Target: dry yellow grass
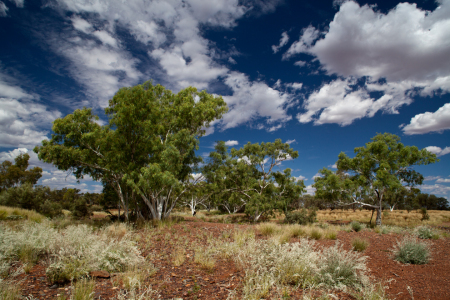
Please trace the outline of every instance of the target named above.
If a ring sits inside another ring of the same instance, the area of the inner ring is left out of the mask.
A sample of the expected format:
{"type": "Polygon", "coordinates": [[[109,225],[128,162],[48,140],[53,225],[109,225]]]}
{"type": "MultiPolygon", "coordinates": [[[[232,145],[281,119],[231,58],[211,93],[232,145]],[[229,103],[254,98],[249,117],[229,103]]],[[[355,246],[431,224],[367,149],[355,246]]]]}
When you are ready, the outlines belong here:
{"type": "Polygon", "coordinates": [[[19,216],[25,219],[40,223],[41,222],[46,218],[42,215],[33,210],[28,210],[19,208],[3,206],[0,206],[0,220],[4,219],[8,219],[8,217],[15,216],[19,216]]]}
{"type": "MultiPolygon", "coordinates": [[[[400,210],[388,211],[383,211],[382,220],[383,225],[387,225],[408,226],[408,227],[420,225],[437,225],[446,222],[450,222],[450,211],[442,211],[432,210],[428,212],[430,219],[425,221],[421,221],[422,215],[418,210],[411,211],[409,214],[406,210],[400,210]]],[[[347,221],[357,221],[365,223],[369,223],[372,213],[373,212],[366,210],[343,210],[340,209],[336,210],[323,210],[317,211],[317,219],[319,222],[340,220],[347,221]]],[[[372,221],[374,224],[376,216],[375,212],[372,221]]]]}

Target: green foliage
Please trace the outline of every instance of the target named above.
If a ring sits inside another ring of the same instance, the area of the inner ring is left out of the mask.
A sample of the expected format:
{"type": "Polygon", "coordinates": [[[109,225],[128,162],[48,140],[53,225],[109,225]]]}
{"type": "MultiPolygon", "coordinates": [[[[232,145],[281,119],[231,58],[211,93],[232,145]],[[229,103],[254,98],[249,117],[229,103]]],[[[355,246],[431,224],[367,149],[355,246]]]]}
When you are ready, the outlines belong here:
{"type": "Polygon", "coordinates": [[[430,257],[430,252],[428,244],[418,241],[415,237],[411,236],[405,236],[401,241],[397,241],[397,243],[393,249],[394,259],[400,262],[408,264],[425,264],[429,261],[430,257]]]}
{"type": "Polygon", "coordinates": [[[292,224],[296,224],[305,225],[313,223],[316,221],[317,212],[313,209],[308,212],[306,209],[301,209],[300,211],[292,212],[288,212],[286,215],[285,219],[285,223],[292,224]]]}
{"type": "Polygon", "coordinates": [[[28,165],[28,161],[30,157],[28,153],[22,154],[22,153],[15,158],[15,162],[14,166],[11,161],[4,160],[0,166],[0,191],[13,187],[19,186],[25,183],[28,183],[32,185],[36,184],[39,179],[42,175],[42,169],[38,167],[35,167],[27,171],[28,165]]]}
{"type": "Polygon", "coordinates": [[[429,213],[428,215],[427,210],[426,208],[422,208],[421,207],[420,212],[422,215],[421,219],[422,221],[426,220],[429,220],[430,218],[429,213]]]}
{"type": "Polygon", "coordinates": [[[278,209],[286,213],[293,209],[292,203],[304,192],[304,181],[297,181],[291,174],[291,169],[286,169],[282,172],[274,172],[273,168],[286,160],[298,158],[298,152],[293,150],[290,145],[278,139],[273,143],[247,144],[239,150],[233,148],[229,154],[223,141],[218,142],[213,153],[211,152],[207,163],[202,170],[207,182],[206,188],[221,202],[216,203],[223,207],[230,213],[238,211],[241,207],[245,207],[245,213],[254,221],[270,216],[278,209]]]}
{"type": "Polygon", "coordinates": [[[8,215],[7,211],[3,210],[0,209],[0,220],[6,220],[8,215]]]}
{"type": "Polygon", "coordinates": [[[191,87],[181,90],[177,95],[159,85],[153,85],[150,81],[140,85],[120,89],[110,101],[105,111],[109,118],[109,125],[101,126],[95,122],[99,118],[86,108],[77,110],[63,118],[54,121],[52,139],[43,141],[42,145],[34,149],[40,159],[53,164],[61,170],[72,170],[78,179],[86,175],[111,185],[116,193],[127,218],[129,209],[140,211],[147,218],[159,219],[168,217],[185,188],[184,183],[189,183],[189,175],[201,160],[195,153],[199,143],[198,139],[205,133],[204,128],[216,119],[221,117],[227,110],[226,105],[222,98],[209,94],[205,91],[200,92],[191,87]]]}
{"type": "Polygon", "coordinates": [[[364,239],[358,238],[354,238],[352,241],[352,246],[354,251],[363,252],[369,245],[368,241],[364,239]]]}
{"type": "Polygon", "coordinates": [[[417,236],[421,239],[438,239],[439,237],[439,235],[434,232],[433,231],[432,229],[426,226],[420,226],[416,228],[416,232],[417,236]]]}
{"type": "Polygon", "coordinates": [[[356,232],[358,232],[362,229],[362,225],[358,222],[356,221],[352,221],[351,224],[352,229],[356,232]]]}
{"type": "Polygon", "coordinates": [[[79,219],[88,218],[91,214],[91,213],[85,199],[78,199],[74,204],[71,211],[72,213],[72,217],[75,219],[79,219]]]}
{"type": "Polygon", "coordinates": [[[40,206],[39,210],[43,215],[47,217],[52,218],[63,216],[62,207],[59,203],[50,201],[51,200],[45,200],[43,204],[40,206]]]}
{"type": "Polygon", "coordinates": [[[331,287],[338,288],[343,288],[344,286],[355,287],[361,286],[362,281],[364,280],[359,273],[366,270],[365,263],[365,257],[362,257],[351,251],[345,251],[340,243],[336,243],[335,246],[326,248],[323,251],[323,261],[321,261],[322,265],[320,272],[322,282],[331,287]]]}
{"type": "Polygon", "coordinates": [[[417,165],[425,165],[439,161],[435,155],[425,149],[420,150],[414,146],[404,146],[397,135],[386,133],[377,135],[363,147],[354,148],[355,155],[352,159],[343,152],[339,154],[337,164],[338,169],[336,173],[326,169],[321,170],[322,177],[316,177],[314,185],[317,189],[316,194],[331,201],[351,202],[377,210],[376,224],[381,226],[381,213],[384,197],[390,191],[395,191],[403,189],[405,184],[410,187],[422,184],[423,176],[411,167],[417,165]]]}

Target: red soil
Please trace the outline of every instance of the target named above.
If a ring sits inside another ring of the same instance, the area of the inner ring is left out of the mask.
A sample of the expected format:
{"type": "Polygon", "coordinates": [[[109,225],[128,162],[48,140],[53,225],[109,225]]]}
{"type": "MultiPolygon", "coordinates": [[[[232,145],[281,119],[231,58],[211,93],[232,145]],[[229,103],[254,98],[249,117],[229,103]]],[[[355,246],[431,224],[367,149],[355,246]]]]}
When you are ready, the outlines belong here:
{"type": "MultiPolygon", "coordinates": [[[[230,291],[235,289],[239,291],[244,272],[235,266],[232,261],[218,259],[214,272],[209,272],[200,268],[194,261],[194,249],[196,245],[206,245],[207,241],[204,232],[209,233],[215,238],[222,238],[222,232],[227,231],[231,232],[235,228],[243,229],[249,225],[239,225],[199,222],[189,220],[164,230],[162,234],[169,233],[188,240],[189,248],[186,252],[186,260],[180,267],[174,267],[169,256],[173,250],[172,245],[164,239],[163,235],[155,235],[151,237],[151,242],[141,245],[144,257],[152,253],[156,254],[152,260],[158,270],[156,274],[146,280],[145,285],[151,284],[153,289],[158,291],[161,295],[161,299],[181,298],[185,299],[226,299],[230,291]]],[[[368,257],[367,266],[374,281],[383,281],[388,288],[387,293],[390,299],[412,299],[407,287],[412,291],[414,299],[450,299],[450,239],[429,240],[432,256],[431,262],[424,265],[405,265],[393,260],[390,251],[394,245],[402,236],[395,234],[378,234],[366,231],[349,233],[341,231],[336,238],[346,249],[351,250],[351,240],[356,237],[367,239],[370,244],[363,254],[368,257]]],[[[24,296],[32,295],[37,299],[56,299],[58,294],[64,293],[68,294],[70,287],[69,283],[52,289],[45,276],[45,266],[41,263],[32,268],[29,274],[22,274],[19,278],[24,296]]],[[[119,288],[113,286],[111,279],[105,279],[97,278],[94,299],[113,299],[117,294],[119,288]]],[[[291,293],[291,299],[300,299],[303,291],[299,290],[291,293]]],[[[322,240],[318,243],[324,246],[333,246],[336,241],[328,240],[322,240]]],[[[340,299],[355,299],[341,292],[333,292],[340,299]]],[[[295,238],[290,241],[295,243],[295,238]]]]}

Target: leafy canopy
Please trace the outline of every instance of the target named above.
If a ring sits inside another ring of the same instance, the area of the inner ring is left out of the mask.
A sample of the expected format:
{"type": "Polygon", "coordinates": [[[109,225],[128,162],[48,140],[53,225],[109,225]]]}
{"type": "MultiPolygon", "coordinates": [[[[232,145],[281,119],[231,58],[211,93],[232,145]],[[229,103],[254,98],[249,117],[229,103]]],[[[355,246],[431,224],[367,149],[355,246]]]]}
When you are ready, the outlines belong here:
{"type": "Polygon", "coordinates": [[[40,159],[53,164],[62,170],[71,170],[79,179],[88,174],[95,180],[100,180],[111,185],[118,195],[123,207],[127,214],[128,207],[143,210],[146,205],[154,218],[158,216],[153,198],[155,191],[159,191],[158,198],[167,196],[161,191],[186,179],[200,159],[194,154],[198,146],[198,139],[213,120],[220,118],[227,109],[226,105],[222,98],[209,94],[205,91],[198,92],[193,86],[174,94],[160,85],[153,85],[150,81],[133,87],[121,88],[109,102],[105,112],[109,119],[109,124],[102,126],[97,123],[98,116],[92,114],[92,110],[84,108],[53,122],[53,138],[42,142],[42,146],[34,148],[40,159]],[[141,196],[143,203],[137,199],[137,195],[141,196]]]}

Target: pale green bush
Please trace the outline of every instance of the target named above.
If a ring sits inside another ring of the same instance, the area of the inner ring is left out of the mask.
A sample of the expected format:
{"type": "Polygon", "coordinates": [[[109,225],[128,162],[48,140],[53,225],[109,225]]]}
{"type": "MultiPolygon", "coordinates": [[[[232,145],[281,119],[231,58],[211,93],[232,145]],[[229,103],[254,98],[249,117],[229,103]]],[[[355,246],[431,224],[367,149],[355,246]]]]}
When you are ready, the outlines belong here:
{"type": "Polygon", "coordinates": [[[135,244],[131,241],[131,237],[129,233],[118,239],[110,238],[106,233],[102,232],[94,233],[92,229],[85,225],[80,225],[76,226],[69,226],[63,232],[63,238],[60,243],[59,248],[53,255],[53,262],[46,271],[50,281],[55,282],[65,281],[87,276],[90,270],[105,270],[110,272],[119,271],[124,271],[126,267],[133,266],[143,262],[143,258],[135,244]]]}
{"type": "Polygon", "coordinates": [[[418,241],[416,237],[412,236],[405,236],[401,241],[397,241],[397,243],[394,247],[393,251],[395,259],[403,263],[414,264],[425,264],[429,261],[430,257],[430,249],[427,243],[418,241]]]}
{"type": "Polygon", "coordinates": [[[415,229],[414,234],[415,234],[421,239],[439,239],[439,234],[435,233],[432,229],[426,226],[420,226],[415,229]]]}
{"type": "Polygon", "coordinates": [[[128,233],[118,239],[108,236],[104,231],[94,232],[92,228],[85,225],[70,226],[60,232],[52,228],[49,222],[37,223],[25,222],[14,229],[0,225],[0,272],[4,273],[9,267],[9,263],[18,259],[26,263],[33,263],[43,256],[50,258],[51,263],[47,270],[47,275],[50,281],[55,282],[71,280],[87,276],[90,270],[105,270],[110,272],[121,271],[127,267],[140,264],[144,260],[128,233]]]}
{"type": "Polygon", "coordinates": [[[340,244],[336,243],[334,247],[325,248],[322,253],[322,257],[320,261],[320,281],[331,287],[339,289],[344,289],[347,287],[362,287],[363,283],[368,279],[364,276],[366,270],[365,263],[366,257],[358,255],[356,252],[348,251],[344,250],[340,244]]]}
{"type": "Polygon", "coordinates": [[[302,239],[297,243],[286,243],[280,244],[273,240],[257,240],[249,238],[237,245],[237,242],[227,243],[217,243],[212,246],[218,253],[226,253],[227,257],[231,258],[245,270],[243,289],[243,299],[260,299],[266,297],[274,285],[293,285],[305,288],[317,287],[323,285],[331,288],[344,289],[348,287],[359,289],[363,287],[367,281],[365,274],[365,258],[354,252],[345,250],[338,244],[332,248],[319,249],[315,241],[302,239]]]}

